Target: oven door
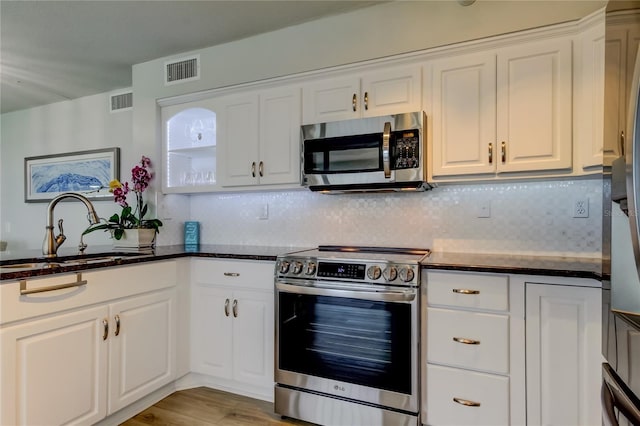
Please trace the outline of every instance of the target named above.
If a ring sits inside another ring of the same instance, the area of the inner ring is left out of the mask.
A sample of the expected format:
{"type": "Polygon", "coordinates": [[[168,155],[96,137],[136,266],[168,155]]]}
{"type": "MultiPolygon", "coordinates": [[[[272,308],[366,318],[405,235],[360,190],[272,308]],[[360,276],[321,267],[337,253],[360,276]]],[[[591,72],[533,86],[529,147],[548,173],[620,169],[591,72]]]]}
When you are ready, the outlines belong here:
{"type": "Polygon", "coordinates": [[[301,286],[286,282],[276,282],[277,321],[276,328],[276,364],[275,379],[278,384],[294,388],[382,406],[413,413],[418,412],[418,305],[418,291],[414,288],[397,288],[383,287],[377,290],[371,290],[339,283],[319,287],[311,285],[301,286]]]}

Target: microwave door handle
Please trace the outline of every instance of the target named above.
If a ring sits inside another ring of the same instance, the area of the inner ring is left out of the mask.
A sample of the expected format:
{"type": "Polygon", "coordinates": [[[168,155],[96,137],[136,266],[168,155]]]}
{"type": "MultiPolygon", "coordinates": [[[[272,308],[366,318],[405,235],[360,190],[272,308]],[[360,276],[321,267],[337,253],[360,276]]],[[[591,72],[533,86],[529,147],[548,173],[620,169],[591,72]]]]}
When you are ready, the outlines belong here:
{"type": "Polygon", "coordinates": [[[382,152],[382,156],[384,172],[384,177],[387,179],[391,177],[390,162],[390,142],[391,126],[390,122],[385,122],[384,126],[382,152]]]}

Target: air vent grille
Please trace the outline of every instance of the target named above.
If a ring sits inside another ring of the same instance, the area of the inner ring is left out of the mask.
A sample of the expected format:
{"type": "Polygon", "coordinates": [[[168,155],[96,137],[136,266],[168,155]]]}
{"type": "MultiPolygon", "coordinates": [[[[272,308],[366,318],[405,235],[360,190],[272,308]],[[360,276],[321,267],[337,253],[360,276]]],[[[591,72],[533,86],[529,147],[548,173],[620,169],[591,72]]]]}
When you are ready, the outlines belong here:
{"type": "Polygon", "coordinates": [[[115,94],[110,97],[111,103],[110,108],[111,112],[127,110],[131,109],[133,105],[133,92],[126,92],[128,93],[115,94]]]}
{"type": "Polygon", "coordinates": [[[199,55],[187,58],[183,58],[177,61],[165,63],[165,83],[166,85],[184,82],[199,79],[199,55]]]}

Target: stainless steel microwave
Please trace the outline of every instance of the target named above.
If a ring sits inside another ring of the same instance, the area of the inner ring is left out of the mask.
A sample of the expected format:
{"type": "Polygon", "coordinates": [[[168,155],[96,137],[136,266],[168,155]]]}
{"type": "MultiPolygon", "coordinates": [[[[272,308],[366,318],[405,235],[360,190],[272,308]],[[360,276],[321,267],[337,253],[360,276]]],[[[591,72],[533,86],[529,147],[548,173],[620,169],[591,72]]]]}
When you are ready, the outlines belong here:
{"type": "Polygon", "coordinates": [[[427,182],[426,139],[424,131],[426,124],[426,116],[424,112],[414,112],[394,115],[348,120],[302,126],[301,170],[302,176],[302,185],[313,191],[336,192],[367,191],[418,191],[432,188],[427,182]]]}

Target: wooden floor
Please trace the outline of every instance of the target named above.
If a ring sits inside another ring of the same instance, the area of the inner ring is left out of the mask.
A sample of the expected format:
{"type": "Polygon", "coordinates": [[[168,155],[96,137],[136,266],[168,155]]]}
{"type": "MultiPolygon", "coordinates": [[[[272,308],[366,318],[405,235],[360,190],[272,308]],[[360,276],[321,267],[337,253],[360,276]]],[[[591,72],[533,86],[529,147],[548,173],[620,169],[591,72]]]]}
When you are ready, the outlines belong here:
{"type": "Polygon", "coordinates": [[[176,392],[122,424],[126,426],[157,425],[186,426],[214,426],[285,425],[310,425],[309,423],[288,419],[284,419],[273,413],[273,404],[268,402],[202,387],[176,392]]]}

